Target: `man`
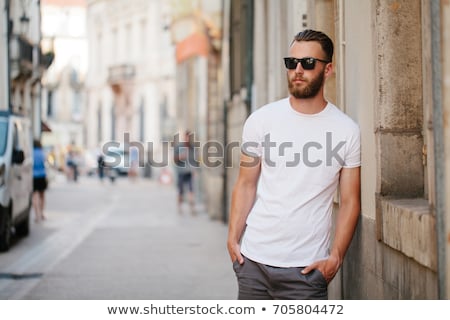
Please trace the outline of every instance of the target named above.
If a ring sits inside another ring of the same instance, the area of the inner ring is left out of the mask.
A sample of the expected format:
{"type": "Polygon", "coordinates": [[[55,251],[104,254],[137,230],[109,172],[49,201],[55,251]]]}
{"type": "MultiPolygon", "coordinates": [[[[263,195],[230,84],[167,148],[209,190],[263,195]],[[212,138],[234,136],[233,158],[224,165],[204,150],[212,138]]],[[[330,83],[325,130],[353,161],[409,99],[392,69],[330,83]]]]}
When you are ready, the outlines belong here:
{"type": "Polygon", "coordinates": [[[244,125],[240,172],[233,191],[227,245],[239,285],[239,299],[328,299],[327,287],[341,266],[355,229],[360,211],[360,134],[357,124],[324,98],[324,82],[332,73],[333,42],[324,33],[312,30],[304,30],[296,35],[289,49],[289,57],[285,58],[290,96],[265,106],[252,113],[244,125]],[[340,203],[332,246],[331,236],[333,197],[339,185],[340,203]]]}

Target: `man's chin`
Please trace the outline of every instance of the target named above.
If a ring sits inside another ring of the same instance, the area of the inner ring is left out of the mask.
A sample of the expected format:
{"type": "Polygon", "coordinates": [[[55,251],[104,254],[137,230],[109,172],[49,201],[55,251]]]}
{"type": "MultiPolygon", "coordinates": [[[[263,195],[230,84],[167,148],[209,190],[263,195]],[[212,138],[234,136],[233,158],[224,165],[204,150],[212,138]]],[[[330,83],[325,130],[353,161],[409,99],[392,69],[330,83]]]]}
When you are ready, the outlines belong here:
{"type": "Polygon", "coordinates": [[[294,98],[299,99],[308,99],[313,98],[317,95],[315,95],[308,93],[294,91],[290,93],[294,98]]]}

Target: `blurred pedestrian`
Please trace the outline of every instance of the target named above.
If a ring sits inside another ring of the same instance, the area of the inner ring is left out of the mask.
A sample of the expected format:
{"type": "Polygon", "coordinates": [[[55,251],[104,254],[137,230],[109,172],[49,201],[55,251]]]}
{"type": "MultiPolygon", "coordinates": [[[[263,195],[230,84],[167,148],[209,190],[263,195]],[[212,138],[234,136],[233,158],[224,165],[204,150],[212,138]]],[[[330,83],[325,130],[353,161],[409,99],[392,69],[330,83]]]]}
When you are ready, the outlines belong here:
{"type": "Polygon", "coordinates": [[[193,180],[194,168],[197,166],[196,161],[194,145],[193,140],[194,136],[191,132],[187,130],[182,138],[184,140],[176,141],[174,145],[174,161],[177,178],[178,200],[178,209],[181,214],[182,205],[185,195],[187,194],[189,204],[193,215],[195,212],[195,205],[193,187],[193,180]]]}
{"type": "Polygon", "coordinates": [[[324,98],[324,81],[333,74],[332,62],[333,50],[332,40],[321,31],[305,30],[296,35],[291,44],[288,57],[284,58],[289,92],[289,97],[267,104],[251,114],[244,124],[240,172],[233,191],[229,224],[228,249],[239,286],[238,299],[328,299],[328,285],[340,268],[356,227],[360,210],[360,132],[357,123],[324,98]],[[336,219],[334,239],[332,233],[333,198],[339,186],[339,208],[336,219]]]}
{"type": "Polygon", "coordinates": [[[137,148],[135,147],[131,147],[130,150],[129,155],[130,165],[128,173],[128,176],[132,182],[135,182],[138,176],[139,164],[139,152],[137,148]]]}
{"type": "Polygon", "coordinates": [[[42,148],[42,146],[39,140],[34,140],[33,147],[33,190],[32,201],[33,207],[35,214],[35,221],[38,222],[46,218],[44,214],[45,200],[45,192],[48,186],[46,169],[45,164],[45,154],[42,148]]]}
{"type": "Polygon", "coordinates": [[[71,149],[70,149],[67,155],[66,162],[68,179],[77,182],[78,178],[78,160],[77,155],[75,150],[71,149]]]}
{"type": "Polygon", "coordinates": [[[111,166],[109,166],[107,172],[109,178],[111,183],[114,184],[119,175],[118,170],[115,168],[111,166]]]}
{"type": "Polygon", "coordinates": [[[99,153],[98,157],[97,158],[97,168],[98,176],[101,182],[103,182],[105,171],[105,164],[104,157],[102,153],[99,153]]]}

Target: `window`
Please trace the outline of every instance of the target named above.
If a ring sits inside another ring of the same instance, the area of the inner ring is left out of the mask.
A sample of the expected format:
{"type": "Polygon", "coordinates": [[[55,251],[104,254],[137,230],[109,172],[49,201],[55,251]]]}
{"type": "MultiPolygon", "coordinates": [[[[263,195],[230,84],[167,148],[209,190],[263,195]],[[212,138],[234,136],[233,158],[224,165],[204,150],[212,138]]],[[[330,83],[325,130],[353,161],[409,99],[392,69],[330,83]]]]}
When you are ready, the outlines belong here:
{"type": "Polygon", "coordinates": [[[2,155],[5,153],[7,142],[8,122],[3,120],[0,120],[0,155],[2,155]]]}
{"type": "Polygon", "coordinates": [[[47,117],[51,118],[52,117],[54,116],[53,99],[53,90],[48,90],[47,95],[47,117]]]}

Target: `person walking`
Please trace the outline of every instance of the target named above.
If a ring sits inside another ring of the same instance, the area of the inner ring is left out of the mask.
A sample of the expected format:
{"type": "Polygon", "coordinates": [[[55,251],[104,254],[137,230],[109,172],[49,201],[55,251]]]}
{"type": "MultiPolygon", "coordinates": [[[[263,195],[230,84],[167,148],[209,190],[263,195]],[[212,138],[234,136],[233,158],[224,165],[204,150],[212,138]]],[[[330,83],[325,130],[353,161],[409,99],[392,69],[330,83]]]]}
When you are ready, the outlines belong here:
{"type": "Polygon", "coordinates": [[[98,177],[102,183],[105,175],[105,163],[103,154],[100,151],[97,157],[97,169],[98,177]]]}
{"type": "Polygon", "coordinates": [[[135,147],[131,147],[129,152],[130,168],[129,166],[128,176],[130,180],[130,181],[135,182],[137,181],[139,168],[139,152],[137,148],[135,147]]]}
{"type": "Polygon", "coordinates": [[[32,201],[33,207],[35,214],[35,221],[38,222],[46,218],[44,214],[45,200],[45,192],[47,188],[47,177],[45,163],[45,154],[42,148],[42,146],[39,140],[34,140],[33,147],[33,190],[32,201]]]}
{"type": "Polygon", "coordinates": [[[328,299],[328,285],[340,268],[354,233],[360,212],[360,131],[358,125],[324,97],[324,82],[332,73],[333,44],[330,38],[322,32],[308,29],[298,33],[290,45],[288,57],[284,58],[290,95],[286,98],[263,106],[250,115],[243,126],[241,162],[238,178],[232,194],[227,246],[238,283],[238,299],[328,299]],[[339,204],[333,241],[331,242],[333,198],[339,187],[339,204]]]}
{"type": "Polygon", "coordinates": [[[189,131],[185,131],[183,141],[174,142],[174,157],[175,169],[177,177],[178,201],[178,209],[181,214],[183,200],[186,193],[187,193],[192,215],[195,214],[195,205],[193,189],[193,170],[196,165],[195,152],[193,141],[193,134],[189,131]]]}
{"type": "Polygon", "coordinates": [[[69,181],[72,181],[77,182],[78,180],[78,158],[75,150],[71,148],[68,152],[67,155],[66,161],[67,171],[67,176],[69,181]]]}

